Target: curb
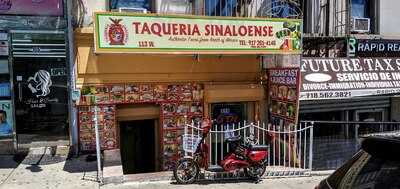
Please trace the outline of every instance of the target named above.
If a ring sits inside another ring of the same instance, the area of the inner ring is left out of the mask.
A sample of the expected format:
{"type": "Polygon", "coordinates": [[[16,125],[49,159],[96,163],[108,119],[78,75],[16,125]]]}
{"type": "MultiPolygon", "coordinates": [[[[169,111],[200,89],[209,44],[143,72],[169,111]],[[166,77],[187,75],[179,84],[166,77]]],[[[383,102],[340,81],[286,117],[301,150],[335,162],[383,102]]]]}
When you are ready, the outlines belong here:
{"type": "Polygon", "coordinates": [[[326,170],[324,171],[313,171],[311,172],[311,176],[327,176],[332,174],[335,170],[326,170]]]}
{"type": "MultiPolygon", "coordinates": [[[[131,179],[126,176],[126,175],[119,177],[115,177],[103,178],[104,184],[104,185],[109,184],[121,184],[128,183],[132,184],[137,183],[155,183],[160,182],[164,183],[169,182],[174,182],[174,180],[172,177],[172,172],[171,175],[165,176],[167,175],[162,175],[158,177],[145,178],[137,179],[131,179]]],[[[309,176],[313,177],[314,176],[328,176],[334,172],[334,170],[328,170],[324,171],[312,171],[309,176]]],[[[270,178],[268,177],[264,179],[275,179],[292,178],[296,178],[295,176],[293,177],[283,177],[270,178]]]]}

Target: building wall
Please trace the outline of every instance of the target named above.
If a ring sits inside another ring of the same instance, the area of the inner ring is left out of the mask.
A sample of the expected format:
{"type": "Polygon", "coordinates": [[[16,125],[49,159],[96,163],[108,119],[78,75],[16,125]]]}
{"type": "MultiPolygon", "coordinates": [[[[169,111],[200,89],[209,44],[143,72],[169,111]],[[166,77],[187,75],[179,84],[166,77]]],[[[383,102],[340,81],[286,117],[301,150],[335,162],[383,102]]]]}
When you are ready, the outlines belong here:
{"type": "Polygon", "coordinates": [[[386,37],[394,37],[399,38],[400,36],[400,31],[398,26],[400,25],[400,18],[399,20],[400,12],[399,13],[398,8],[400,5],[400,1],[396,0],[381,0],[380,3],[380,16],[379,20],[380,24],[379,23],[380,29],[380,34],[386,37]]]}
{"type": "Polygon", "coordinates": [[[391,98],[391,116],[390,116],[392,120],[390,121],[400,121],[400,98],[399,96],[395,96],[391,98]]]}
{"type": "Polygon", "coordinates": [[[86,30],[88,31],[79,30],[75,34],[77,52],[76,56],[77,74],[77,85],[87,84],[110,83],[137,82],[188,82],[192,81],[199,82],[222,82],[226,83],[235,82],[256,83],[261,71],[261,59],[255,55],[178,55],[152,55],[130,54],[94,54],[93,43],[93,36],[91,29],[86,30]]]}
{"type": "Polygon", "coordinates": [[[106,11],[108,6],[108,1],[104,0],[74,0],[73,3],[73,7],[72,12],[74,19],[74,24],[79,27],[90,26],[93,24],[93,20],[92,16],[94,12],[99,11],[106,11]]]}

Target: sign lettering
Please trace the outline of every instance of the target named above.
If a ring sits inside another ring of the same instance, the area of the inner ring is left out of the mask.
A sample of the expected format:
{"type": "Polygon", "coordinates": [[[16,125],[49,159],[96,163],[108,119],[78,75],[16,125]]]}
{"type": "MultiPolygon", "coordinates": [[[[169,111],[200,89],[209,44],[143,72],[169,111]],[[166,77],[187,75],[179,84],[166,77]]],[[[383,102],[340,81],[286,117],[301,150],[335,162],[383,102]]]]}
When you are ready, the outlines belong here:
{"type": "Polygon", "coordinates": [[[400,41],[398,40],[376,39],[360,39],[350,38],[348,42],[349,42],[349,46],[348,53],[350,57],[398,57],[398,53],[400,52],[400,41]]]}
{"type": "Polygon", "coordinates": [[[194,53],[221,54],[221,51],[228,52],[258,53],[262,52],[267,53],[272,51],[299,54],[300,52],[300,29],[301,24],[300,20],[286,19],[287,20],[260,19],[248,18],[244,19],[232,18],[221,18],[198,16],[199,17],[179,16],[160,16],[147,14],[105,13],[95,13],[95,19],[96,53],[117,52],[122,52],[141,53],[145,52],[168,53],[194,53]]]}
{"type": "Polygon", "coordinates": [[[336,59],[324,58],[309,58],[301,60],[301,67],[300,69],[302,77],[301,93],[300,98],[302,100],[319,99],[338,99],[381,94],[396,93],[400,92],[400,59],[384,58],[369,58],[359,59],[355,58],[351,59],[341,58],[336,59]]]}

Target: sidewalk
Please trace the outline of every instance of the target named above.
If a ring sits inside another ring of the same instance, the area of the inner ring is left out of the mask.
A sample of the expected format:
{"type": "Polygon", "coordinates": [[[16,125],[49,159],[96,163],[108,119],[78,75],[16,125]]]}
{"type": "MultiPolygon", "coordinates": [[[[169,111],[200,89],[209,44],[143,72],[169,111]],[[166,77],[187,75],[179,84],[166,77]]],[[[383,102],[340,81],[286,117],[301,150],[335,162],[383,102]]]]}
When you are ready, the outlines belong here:
{"type": "Polygon", "coordinates": [[[55,149],[45,148],[39,148],[35,149],[31,149],[29,153],[23,161],[19,164],[12,159],[12,156],[2,156],[0,159],[0,184],[0,189],[93,189],[98,188],[98,182],[93,182],[96,178],[96,162],[86,162],[84,157],[67,159],[68,150],[60,148],[55,149]]]}
{"type": "Polygon", "coordinates": [[[141,182],[129,182],[121,184],[108,184],[101,187],[101,189],[211,189],[209,188],[216,189],[312,189],[322,180],[327,176],[314,176],[312,177],[284,178],[274,179],[263,179],[263,181],[257,184],[252,181],[240,180],[242,181],[230,181],[208,182],[200,182],[188,185],[177,185],[170,181],[141,182]]]}
{"type": "Polygon", "coordinates": [[[203,181],[190,185],[176,185],[171,180],[172,176],[172,172],[163,172],[143,174],[127,175],[124,176],[124,183],[114,183],[101,186],[96,182],[97,170],[96,161],[86,162],[86,156],[67,159],[67,150],[60,148],[55,149],[45,148],[40,148],[36,149],[32,149],[23,160],[23,156],[20,161],[12,156],[0,156],[0,189],[99,189],[97,188],[106,189],[136,189],[166,189],[173,188],[192,189],[202,188],[206,189],[210,188],[219,188],[223,189],[234,188],[240,189],[247,188],[274,188],[285,189],[312,188],[332,171],[320,172],[313,172],[312,177],[265,179],[259,184],[244,180],[236,181],[203,181]]]}
{"type": "Polygon", "coordinates": [[[14,170],[18,165],[18,164],[20,164],[13,160],[13,156],[9,155],[4,155],[0,156],[0,186],[7,180],[14,170]]]}

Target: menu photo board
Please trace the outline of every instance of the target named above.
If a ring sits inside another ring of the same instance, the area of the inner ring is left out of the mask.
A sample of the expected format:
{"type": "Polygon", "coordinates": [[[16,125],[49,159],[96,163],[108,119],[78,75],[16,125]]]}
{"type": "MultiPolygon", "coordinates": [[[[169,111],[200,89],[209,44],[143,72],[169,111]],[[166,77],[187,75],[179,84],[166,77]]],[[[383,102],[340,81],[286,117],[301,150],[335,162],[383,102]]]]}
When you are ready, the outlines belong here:
{"type": "Polygon", "coordinates": [[[301,76],[302,80],[300,98],[302,100],[331,99],[344,99],[362,96],[381,95],[396,93],[400,93],[400,59],[396,58],[304,58],[301,62],[301,76]]]}
{"type": "Polygon", "coordinates": [[[208,54],[235,53],[250,54],[271,53],[300,54],[301,49],[301,20],[293,19],[240,18],[236,17],[215,17],[199,16],[165,15],[122,13],[107,13],[95,13],[95,49],[96,53],[140,53],[201,54],[208,54]]]}
{"type": "Polygon", "coordinates": [[[284,143],[283,148],[272,152],[272,155],[276,158],[280,158],[290,162],[300,162],[295,158],[297,157],[295,147],[295,137],[294,132],[290,132],[298,129],[296,127],[298,118],[299,104],[299,94],[300,72],[299,68],[274,68],[268,70],[269,92],[269,123],[270,129],[277,131],[284,131],[281,133],[272,133],[270,143],[279,146],[284,143]],[[291,151],[293,156],[285,156],[284,153],[291,151]],[[286,137],[289,140],[285,140],[286,137]]]}
{"type": "Polygon", "coordinates": [[[269,83],[269,102],[270,106],[269,110],[270,114],[270,121],[272,125],[286,128],[294,125],[297,123],[298,111],[300,70],[297,68],[275,68],[273,69],[269,69],[268,73],[269,83]]]}
{"type": "Polygon", "coordinates": [[[101,148],[106,150],[118,148],[117,137],[116,124],[116,120],[115,116],[116,108],[114,105],[103,105],[99,106],[79,106],[79,143],[81,151],[94,151],[96,146],[95,123],[94,118],[96,117],[94,113],[97,113],[99,132],[100,138],[101,148]]]}

